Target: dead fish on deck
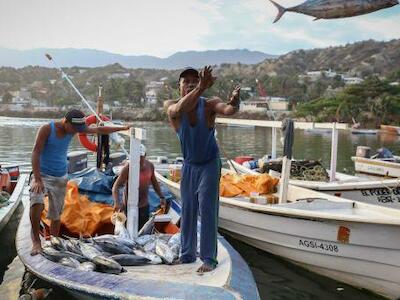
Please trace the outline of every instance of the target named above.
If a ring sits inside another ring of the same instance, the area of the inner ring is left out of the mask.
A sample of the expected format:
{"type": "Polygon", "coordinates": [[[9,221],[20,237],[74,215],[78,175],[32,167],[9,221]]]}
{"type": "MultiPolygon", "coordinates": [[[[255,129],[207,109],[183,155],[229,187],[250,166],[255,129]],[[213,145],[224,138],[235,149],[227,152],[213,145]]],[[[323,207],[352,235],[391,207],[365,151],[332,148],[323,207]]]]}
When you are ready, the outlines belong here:
{"type": "Polygon", "coordinates": [[[102,272],[106,273],[115,274],[119,274],[125,271],[119,263],[114,260],[113,259],[102,256],[96,256],[90,261],[92,262],[96,265],[96,269],[97,269],[102,272]]]}
{"type": "Polygon", "coordinates": [[[154,215],[149,218],[149,219],[143,226],[138,233],[138,237],[142,236],[143,235],[147,235],[152,233],[154,229],[155,217],[155,215],[154,215]]]}
{"type": "Polygon", "coordinates": [[[96,248],[90,244],[82,242],[80,242],[80,249],[82,253],[83,256],[89,260],[92,260],[94,257],[99,256],[103,256],[103,254],[96,248]]]}
{"type": "Polygon", "coordinates": [[[143,246],[155,240],[156,239],[155,235],[143,235],[141,236],[136,239],[136,243],[141,246],[143,246]]]}
{"type": "Polygon", "coordinates": [[[77,260],[71,257],[64,257],[58,262],[61,264],[65,266],[67,266],[73,268],[78,268],[80,266],[80,262],[77,260]]]}
{"type": "Polygon", "coordinates": [[[177,257],[177,256],[171,249],[166,242],[160,239],[158,239],[156,243],[155,253],[161,257],[164,262],[168,264],[172,264],[173,262],[177,257]]]}
{"type": "Polygon", "coordinates": [[[149,263],[150,264],[154,264],[154,265],[158,264],[162,264],[162,259],[157,255],[153,253],[149,253],[142,250],[136,249],[134,251],[135,255],[139,256],[144,257],[150,260],[149,263]]]}
{"type": "Polygon", "coordinates": [[[105,251],[114,254],[133,254],[133,250],[125,245],[112,240],[98,240],[93,242],[97,245],[102,248],[100,249],[103,251],[105,251]]]}
{"type": "Polygon", "coordinates": [[[93,263],[91,262],[84,262],[80,264],[77,269],[79,270],[86,271],[95,271],[96,267],[97,266],[93,263]]]}
{"type": "Polygon", "coordinates": [[[121,254],[117,255],[114,255],[110,257],[112,259],[119,263],[122,266],[140,266],[144,265],[149,264],[150,260],[151,259],[145,258],[145,257],[132,254],[121,254]]]}
{"type": "Polygon", "coordinates": [[[42,254],[48,259],[54,262],[58,262],[63,258],[69,257],[74,259],[80,262],[82,262],[88,260],[84,257],[78,254],[67,251],[61,251],[57,250],[52,247],[44,247],[43,250],[42,254]]]}
{"type": "Polygon", "coordinates": [[[122,238],[122,237],[109,234],[107,234],[105,235],[97,236],[92,238],[93,241],[113,241],[124,245],[129,248],[133,248],[136,247],[136,242],[132,240],[129,238],[122,238]]]}
{"type": "Polygon", "coordinates": [[[399,0],[373,0],[375,1],[367,0],[309,0],[299,5],[289,8],[285,8],[273,0],[270,0],[278,10],[278,14],[274,21],[275,24],[283,15],[286,11],[299,13],[315,17],[315,20],[322,19],[331,19],[352,17],[369,13],[386,8],[388,8],[399,4],[399,0]]]}
{"type": "Polygon", "coordinates": [[[61,251],[63,250],[67,250],[66,244],[65,243],[66,241],[61,238],[53,236],[51,236],[50,241],[52,246],[56,249],[61,251]]]}

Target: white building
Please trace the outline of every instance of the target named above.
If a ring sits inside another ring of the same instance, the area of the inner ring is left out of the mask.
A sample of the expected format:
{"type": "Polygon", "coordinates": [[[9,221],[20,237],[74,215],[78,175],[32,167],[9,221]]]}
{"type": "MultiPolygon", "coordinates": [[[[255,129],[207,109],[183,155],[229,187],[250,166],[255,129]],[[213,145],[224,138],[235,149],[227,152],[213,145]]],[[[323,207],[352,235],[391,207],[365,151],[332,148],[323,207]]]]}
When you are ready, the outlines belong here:
{"type": "Polygon", "coordinates": [[[352,85],[359,84],[363,83],[364,80],[362,78],[354,77],[343,77],[343,81],[344,81],[346,85],[352,85]]]}
{"type": "Polygon", "coordinates": [[[108,76],[108,79],[125,79],[130,77],[130,73],[128,72],[126,73],[114,73],[108,76]]]}

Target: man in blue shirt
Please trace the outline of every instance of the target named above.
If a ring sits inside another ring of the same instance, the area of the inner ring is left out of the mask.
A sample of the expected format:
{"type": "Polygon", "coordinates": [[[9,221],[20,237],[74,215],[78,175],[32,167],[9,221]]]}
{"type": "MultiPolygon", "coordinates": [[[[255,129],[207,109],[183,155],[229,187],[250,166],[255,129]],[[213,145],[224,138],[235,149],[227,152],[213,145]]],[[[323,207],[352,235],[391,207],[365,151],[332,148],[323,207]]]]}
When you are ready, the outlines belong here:
{"type": "Polygon", "coordinates": [[[202,97],[203,93],[213,85],[216,79],[212,74],[212,70],[209,65],[200,72],[192,68],[185,69],[179,76],[179,86],[181,98],[177,100],[171,100],[164,102],[171,125],[175,130],[179,138],[184,159],[181,180],[181,195],[182,205],[181,228],[181,263],[191,263],[196,261],[197,237],[197,217],[199,212],[201,221],[200,244],[200,258],[204,263],[197,271],[201,273],[211,271],[217,267],[217,238],[219,195],[219,186],[221,165],[217,143],[215,137],[215,119],[217,114],[229,116],[234,114],[238,111],[240,102],[239,98],[240,92],[240,86],[235,87],[227,103],[216,97],[209,99],[202,97]]]}
{"type": "Polygon", "coordinates": [[[42,252],[41,242],[39,235],[41,214],[44,208],[44,198],[47,194],[49,202],[49,208],[47,218],[51,220],[50,230],[50,234],[54,236],[58,236],[60,228],[60,216],[63,210],[67,179],[67,150],[73,136],[79,132],[83,132],[97,134],[108,134],[122,130],[127,130],[129,126],[119,127],[111,127],[107,126],[95,127],[87,127],[85,123],[85,117],[84,113],[75,109],[68,112],[62,120],[58,121],[52,121],[48,124],[42,126],[38,131],[34,147],[32,153],[32,167],[33,177],[31,182],[30,195],[30,216],[32,228],[31,236],[32,240],[32,248],[31,255],[35,255],[42,252]]]}

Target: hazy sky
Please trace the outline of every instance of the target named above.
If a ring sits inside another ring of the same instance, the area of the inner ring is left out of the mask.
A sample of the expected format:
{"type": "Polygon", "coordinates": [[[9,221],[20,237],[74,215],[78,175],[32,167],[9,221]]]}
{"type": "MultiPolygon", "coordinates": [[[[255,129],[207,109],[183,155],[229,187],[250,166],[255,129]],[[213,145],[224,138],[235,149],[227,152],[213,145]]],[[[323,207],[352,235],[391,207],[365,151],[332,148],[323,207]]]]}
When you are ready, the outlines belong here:
{"type": "MultiPolygon", "coordinates": [[[[145,54],[165,57],[178,51],[195,50],[245,48],[276,54],[285,53],[293,49],[323,47],[368,39],[387,40],[400,37],[400,5],[389,9],[349,19],[313,21],[311,17],[287,12],[277,24],[271,24],[277,12],[276,8],[267,0],[0,0],[0,47],[20,49],[43,48],[89,48],[124,54],[145,54]]],[[[304,2],[301,0],[275,0],[285,6],[291,6],[304,2]]]]}

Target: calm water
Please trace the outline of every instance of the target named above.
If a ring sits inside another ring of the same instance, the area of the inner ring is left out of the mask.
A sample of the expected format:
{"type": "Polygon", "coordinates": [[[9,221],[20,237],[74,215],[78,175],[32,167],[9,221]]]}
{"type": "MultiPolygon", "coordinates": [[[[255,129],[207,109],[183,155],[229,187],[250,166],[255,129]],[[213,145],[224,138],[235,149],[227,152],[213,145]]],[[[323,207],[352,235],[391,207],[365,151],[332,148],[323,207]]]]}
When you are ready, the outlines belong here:
{"type": "MultiPolygon", "coordinates": [[[[228,237],[229,241],[240,253],[250,266],[257,282],[262,299],[379,299],[373,295],[353,288],[307,271],[279,258],[244,244],[228,237]]],[[[15,162],[21,164],[29,164],[31,151],[34,142],[37,128],[49,121],[42,119],[23,119],[0,117],[0,164],[15,162]]],[[[271,152],[271,129],[259,128],[229,127],[221,126],[218,129],[218,139],[226,155],[232,158],[238,155],[251,155],[259,157],[271,152]]],[[[350,157],[355,153],[357,145],[371,146],[373,152],[380,147],[386,147],[398,154],[400,153],[400,139],[396,137],[383,135],[373,136],[355,136],[343,131],[339,135],[338,171],[353,173],[353,165],[350,157]]],[[[147,147],[148,155],[166,155],[173,158],[181,155],[178,140],[172,129],[165,123],[158,122],[154,123],[138,122],[135,126],[147,129],[147,139],[145,143],[147,147]]],[[[294,147],[294,158],[321,159],[325,166],[329,166],[330,158],[330,134],[296,131],[294,147]]],[[[15,221],[7,231],[12,233],[1,237],[1,249],[10,247],[6,254],[2,249],[0,256],[0,279],[2,280],[4,270],[16,254],[13,239],[16,227],[15,221]]],[[[70,150],[84,150],[75,139],[70,150]]],[[[278,154],[282,152],[282,145],[278,142],[278,154]]],[[[95,160],[94,155],[89,160],[95,160]]]]}

